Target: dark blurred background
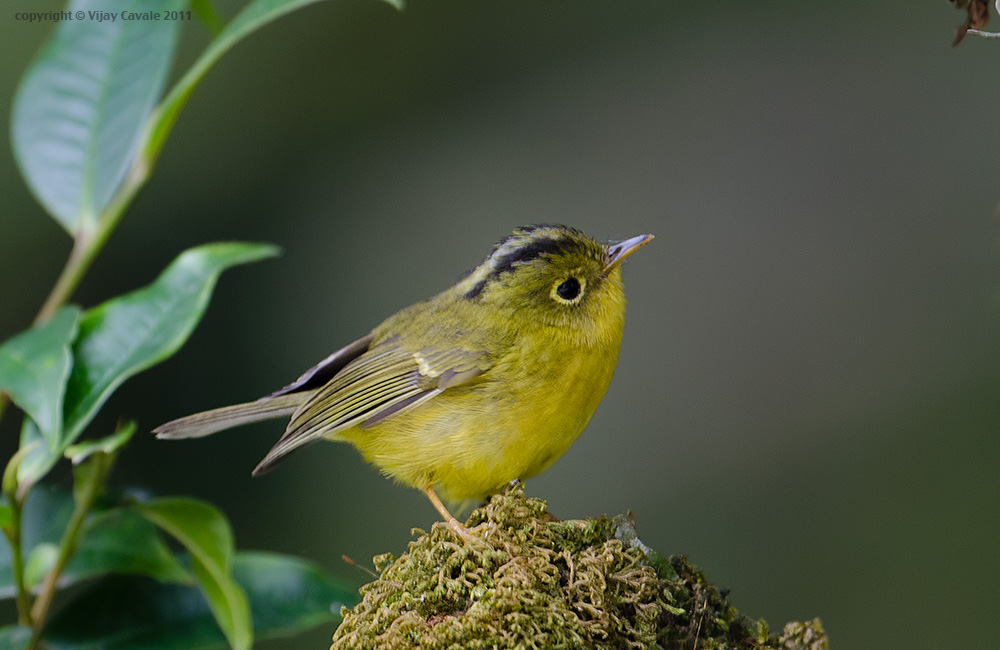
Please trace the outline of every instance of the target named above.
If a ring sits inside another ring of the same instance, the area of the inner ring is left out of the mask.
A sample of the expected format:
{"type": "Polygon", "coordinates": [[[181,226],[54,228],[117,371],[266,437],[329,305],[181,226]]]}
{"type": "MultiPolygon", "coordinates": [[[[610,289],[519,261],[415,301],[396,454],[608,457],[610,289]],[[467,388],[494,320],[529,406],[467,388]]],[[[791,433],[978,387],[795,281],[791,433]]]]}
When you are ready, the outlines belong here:
{"type": "MultiPolygon", "coordinates": [[[[996,216],[1000,147],[994,122],[1000,42],[971,38],[952,51],[952,29],[963,17],[944,0],[889,6],[883,3],[411,0],[403,13],[374,0],[319,3],[282,19],[228,53],[194,93],[152,177],[74,298],[85,307],[145,284],[185,247],[216,240],[260,240],[282,245],[284,257],[225,273],[201,326],[178,355],[120,388],[92,430],[107,431],[118,414],[136,417],[145,430],[174,417],[268,393],[398,309],[447,287],[515,226],[541,221],[569,223],[603,239],[653,232],[658,238],[627,264],[628,321],[616,378],[586,432],[551,470],[527,484],[562,519],[633,510],[643,541],[665,553],[687,553],[748,614],[773,624],[821,616],[836,649],[995,648],[1000,570],[1000,436],[1000,267],[996,216]]],[[[239,547],[299,553],[360,584],[367,576],[340,561],[405,550],[412,526],[428,527],[438,516],[420,493],[388,483],[346,446],[316,445],[259,480],[249,473],[282,430],[270,422],[200,441],[168,443],[140,436],[122,458],[114,480],[164,493],[194,495],[219,503],[233,520],[239,547]]],[[[71,242],[32,199],[15,168],[6,130],[0,133],[0,340],[27,326],[58,273],[71,242]]],[[[3,25],[0,122],[8,123],[13,88],[52,25],[14,22],[10,6],[3,25]]],[[[184,32],[174,77],[208,41],[194,23],[184,32]]],[[[326,647],[332,626],[295,641],[259,644],[266,649],[326,647]]],[[[7,417],[0,432],[10,448],[17,418],[7,417]]],[[[243,3],[218,2],[227,18],[243,3]]]]}

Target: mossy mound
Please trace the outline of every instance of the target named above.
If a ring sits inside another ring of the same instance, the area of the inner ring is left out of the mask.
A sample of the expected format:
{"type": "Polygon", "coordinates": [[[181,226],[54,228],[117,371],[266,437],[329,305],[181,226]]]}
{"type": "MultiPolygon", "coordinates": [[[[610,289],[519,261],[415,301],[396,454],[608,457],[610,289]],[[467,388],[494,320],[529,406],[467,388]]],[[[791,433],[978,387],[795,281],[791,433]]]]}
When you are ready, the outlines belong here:
{"type": "Polygon", "coordinates": [[[333,638],[332,650],[375,648],[381,650],[511,648],[647,648],[721,650],[750,649],[827,650],[827,640],[819,621],[789,624],[781,636],[770,635],[766,623],[741,616],[699,570],[677,555],[668,559],[641,544],[628,517],[557,521],[546,515],[545,501],[525,497],[518,487],[493,497],[487,505],[473,512],[467,524],[478,539],[473,543],[460,539],[443,523],[434,524],[431,533],[422,533],[399,559],[387,554],[374,558],[381,577],[361,588],[362,602],[352,609],[342,609],[343,620],[333,638]]]}

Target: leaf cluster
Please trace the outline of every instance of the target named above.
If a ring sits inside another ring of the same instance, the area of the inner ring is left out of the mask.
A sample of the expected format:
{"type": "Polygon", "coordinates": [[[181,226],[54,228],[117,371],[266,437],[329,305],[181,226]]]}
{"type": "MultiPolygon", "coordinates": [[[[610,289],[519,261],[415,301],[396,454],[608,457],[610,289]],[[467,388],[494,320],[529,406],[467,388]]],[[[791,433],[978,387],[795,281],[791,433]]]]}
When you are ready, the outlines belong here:
{"type": "Polygon", "coordinates": [[[349,600],[352,592],[313,565],[292,557],[236,552],[229,521],[212,505],[189,498],[150,498],[135,490],[113,494],[106,487],[116,460],[138,428],[135,422],[124,420],[104,438],[89,429],[111,394],[132,376],[170,357],[183,345],[203,315],[220,274],[226,269],[277,255],[276,247],[251,243],[212,243],[183,251],[151,284],[88,309],[68,303],[75,289],[148,178],[172,128],[195,87],[225,52],[261,27],[316,0],[252,0],[227,23],[206,0],[69,0],[65,14],[74,18],[59,23],[25,73],[13,102],[11,132],[14,155],[28,186],[43,208],[72,236],[73,247],[63,271],[31,327],[0,344],[0,418],[11,401],[23,414],[19,448],[4,468],[0,506],[0,599],[15,599],[19,625],[0,628],[0,647],[104,648],[251,647],[254,638],[298,630],[332,619],[331,603],[349,600]],[[170,89],[166,88],[180,29],[196,17],[213,35],[208,47],[170,89]],[[172,13],[178,20],[95,20],[97,13],[122,11],[172,13]],[[73,464],[73,491],[55,489],[44,481],[61,459],[73,464]],[[63,596],[57,617],[48,616],[53,600],[67,586],[80,584],[63,596]]]}

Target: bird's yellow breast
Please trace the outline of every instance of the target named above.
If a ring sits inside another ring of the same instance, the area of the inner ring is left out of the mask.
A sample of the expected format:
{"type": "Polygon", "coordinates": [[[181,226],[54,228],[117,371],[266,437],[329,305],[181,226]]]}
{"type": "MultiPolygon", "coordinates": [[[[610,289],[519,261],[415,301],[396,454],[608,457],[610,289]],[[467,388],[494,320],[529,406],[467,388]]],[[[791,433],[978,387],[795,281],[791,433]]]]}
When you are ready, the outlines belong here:
{"type": "Polygon", "coordinates": [[[555,342],[539,350],[537,346],[513,347],[487,372],[466,386],[449,389],[401,417],[389,418],[367,429],[355,428],[340,433],[336,438],[352,443],[367,460],[398,481],[419,488],[435,485],[450,499],[481,498],[496,491],[514,479],[531,477],[541,472],[563,454],[584,429],[608,387],[616,363],[622,328],[617,327],[600,341],[583,348],[578,341],[557,337],[547,339],[555,342]]]}

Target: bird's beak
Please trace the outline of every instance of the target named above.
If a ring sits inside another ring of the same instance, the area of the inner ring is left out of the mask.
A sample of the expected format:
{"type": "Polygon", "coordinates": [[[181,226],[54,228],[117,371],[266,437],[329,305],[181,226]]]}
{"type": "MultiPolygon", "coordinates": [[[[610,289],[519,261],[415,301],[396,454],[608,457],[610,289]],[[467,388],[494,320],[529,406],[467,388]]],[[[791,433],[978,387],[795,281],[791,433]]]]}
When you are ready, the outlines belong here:
{"type": "Polygon", "coordinates": [[[607,246],[607,262],[603,272],[607,273],[619,265],[627,257],[650,241],[655,237],[651,234],[644,234],[626,240],[619,243],[607,246]]]}

